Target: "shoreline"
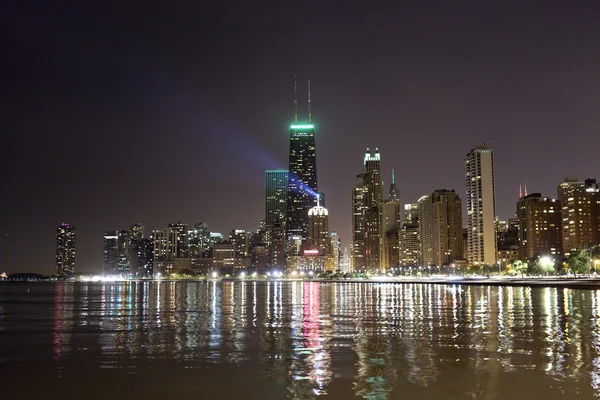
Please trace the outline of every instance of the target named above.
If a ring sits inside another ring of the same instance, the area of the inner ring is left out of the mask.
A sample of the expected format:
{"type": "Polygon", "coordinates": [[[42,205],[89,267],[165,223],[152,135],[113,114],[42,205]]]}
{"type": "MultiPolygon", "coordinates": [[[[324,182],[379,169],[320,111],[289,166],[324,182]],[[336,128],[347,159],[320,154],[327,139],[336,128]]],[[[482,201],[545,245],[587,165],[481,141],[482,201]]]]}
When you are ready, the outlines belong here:
{"type": "Polygon", "coordinates": [[[72,284],[89,283],[93,284],[102,283],[161,282],[246,282],[250,283],[259,282],[303,282],[336,283],[403,284],[455,285],[512,287],[546,287],[591,290],[600,290],[600,277],[542,277],[536,278],[528,277],[520,278],[506,277],[502,278],[494,277],[487,278],[455,277],[441,277],[388,277],[365,279],[354,278],[348,279],[326,279],[322,278],[302,279],[298,278],[288,279],[223,278],[219,279],[139,279],[108,281],[62,281],[40,280],[35,281],[9,280],[1,280],[0,284],[31,284],[50,283],[54,284],[59,282],[72,284]]]}

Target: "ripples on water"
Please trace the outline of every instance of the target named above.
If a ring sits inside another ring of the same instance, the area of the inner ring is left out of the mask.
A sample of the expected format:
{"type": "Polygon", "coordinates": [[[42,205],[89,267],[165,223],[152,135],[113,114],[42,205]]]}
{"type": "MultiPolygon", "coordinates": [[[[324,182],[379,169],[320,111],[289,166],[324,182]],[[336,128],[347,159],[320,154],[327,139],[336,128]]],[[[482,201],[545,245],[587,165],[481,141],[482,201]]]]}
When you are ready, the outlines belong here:
{"type": "Polygon", "coordinates": [[[455,399],[524,399],[595,398],[600,394],[600,291],[542,288],[368,283],[267,282],[139,282],[117,283],[0,284],[0,399],[81,397],[118,399],[145,398],[211,399],[226,398],[250,399],[313,398],[323,396],[340,399],[356,396],[371,399],[400,398],[455,399]]]}

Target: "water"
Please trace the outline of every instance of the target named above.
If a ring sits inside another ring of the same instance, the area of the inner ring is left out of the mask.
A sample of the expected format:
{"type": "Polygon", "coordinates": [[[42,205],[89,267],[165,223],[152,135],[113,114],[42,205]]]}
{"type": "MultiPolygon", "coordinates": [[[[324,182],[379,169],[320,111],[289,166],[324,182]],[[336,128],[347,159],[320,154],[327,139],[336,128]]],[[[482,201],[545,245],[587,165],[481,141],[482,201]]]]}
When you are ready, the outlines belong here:
{"type": "Polygon", "coordinates": [[[542,288],[368,283],[267,282],[141,282],[115,283],[0,284],[0,399],[64,399],[68,398],[153,399],[252,399],[317,398],[346,399],[355,397],[373,399],[533,399],[594,398],[600,396],[600,291],[542,288]]]}

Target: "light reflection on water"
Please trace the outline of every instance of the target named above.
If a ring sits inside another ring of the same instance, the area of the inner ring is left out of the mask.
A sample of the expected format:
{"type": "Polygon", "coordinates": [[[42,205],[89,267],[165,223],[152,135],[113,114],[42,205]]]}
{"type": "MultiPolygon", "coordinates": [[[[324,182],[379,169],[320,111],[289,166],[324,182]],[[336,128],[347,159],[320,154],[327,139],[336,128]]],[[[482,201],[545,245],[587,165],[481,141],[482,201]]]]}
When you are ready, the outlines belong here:
{"type": "Polygon", "coordinates": [[[43,393],[47,398],[66,396],[76,387],[118,399],[130,397],[119,388],[171,398],[286,398],[308,399],[323,396],[340,399],[355,396],[372,399],[399,398],[463,398],[467,399],[534,398],[592,398],[600,396],[600,291],[542,288],[374,283],[275,282],[176,282],[17,284],[0,284],[0,364],[5,398],[29,398],[43,393]],[[35,367],[41,385],[26,385],[35,367]]]}

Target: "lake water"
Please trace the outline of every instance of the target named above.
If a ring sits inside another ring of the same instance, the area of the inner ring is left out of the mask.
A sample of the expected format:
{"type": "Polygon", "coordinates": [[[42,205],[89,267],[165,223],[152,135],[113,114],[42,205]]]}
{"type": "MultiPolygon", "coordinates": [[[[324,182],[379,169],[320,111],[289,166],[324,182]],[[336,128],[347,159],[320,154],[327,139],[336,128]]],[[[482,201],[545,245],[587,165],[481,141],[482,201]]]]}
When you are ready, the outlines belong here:
{"type": "Polygon", "coordinates": [[[130,283],[78,283],[0,284],[0,399],[273,399],[350,398],[387,399],[544,399],[591,398],[600,397],[600,291],[546,288],[370,283],[267,282],[138,282],[130,283]]]}

